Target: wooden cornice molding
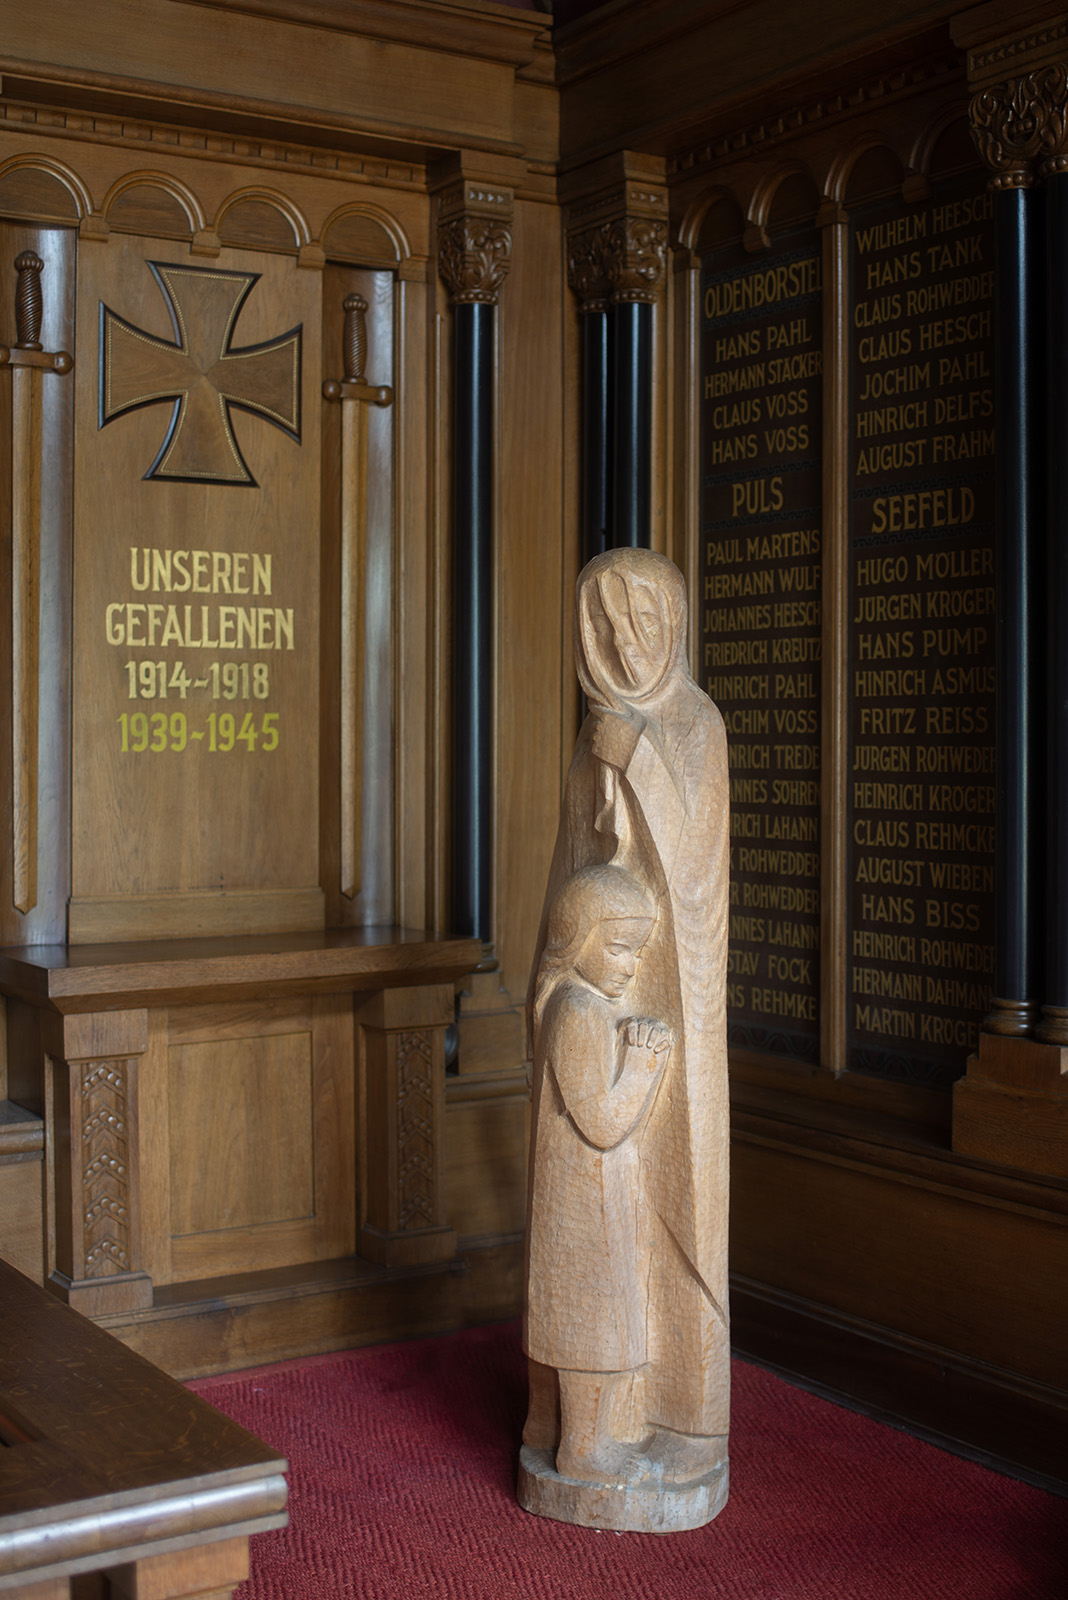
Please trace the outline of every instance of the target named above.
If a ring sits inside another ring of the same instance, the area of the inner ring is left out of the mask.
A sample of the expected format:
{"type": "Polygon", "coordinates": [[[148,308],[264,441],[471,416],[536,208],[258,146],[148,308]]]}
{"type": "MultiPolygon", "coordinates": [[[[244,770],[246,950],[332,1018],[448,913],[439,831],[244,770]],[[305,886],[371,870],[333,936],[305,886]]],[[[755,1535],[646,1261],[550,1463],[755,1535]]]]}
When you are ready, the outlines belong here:
{"type": "Polygon", "coordinates": [[[807,100],[799,100],[783,111],[735,127],[668,158],[667,167],[669,178],[689,177],[723,160],[768,147],[814,126],[824,126],[856,116],[875,104],[883,106],[961,78],[961,64],[956,52],[945,51],[918,60],[908,66],[846,83],[843,87],[807,100]]]}
{"type": "Polygon", "coordinates": [[[518,69],[529,68],[551,37],[551,18],[540,11],[484,4],[473,5],[459,0],[169,0],[170,4],[187,5],[300,24],[508,64],[518,69]]]}
{"type": "Polygon", "coordinates": [[[602,311],[610,304],[641,302],[656,303],[664,282],[667,242],[668,199],[663,160],[636,152],[624,151],[567,174],[561,181],[560,191],[566,214],[568,282],[583,312],[602,311]]]}
{"type": "Polygon", "coordinates": [[[989,0],[953,18],[950,29],[954,43],[966,52],[968,79],[973,90],[1023,77],[1068,57],[1068,14],[1063,5],[1050,0],[989,0]]]}

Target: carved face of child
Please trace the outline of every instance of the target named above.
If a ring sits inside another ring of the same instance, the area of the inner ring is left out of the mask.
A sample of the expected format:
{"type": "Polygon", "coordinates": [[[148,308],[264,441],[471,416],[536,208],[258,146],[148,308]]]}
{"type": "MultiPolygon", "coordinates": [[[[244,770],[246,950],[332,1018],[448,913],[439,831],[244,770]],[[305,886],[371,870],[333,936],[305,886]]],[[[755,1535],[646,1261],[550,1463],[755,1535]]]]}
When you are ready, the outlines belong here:
{"type": "Polygon", "coordinates": [[[583,979],[607,998],[616,999],[621,998],[634,977],[641,954],[652,927],[651,919],[638,917],[603,921],[592,931],[575,963],[575,970],[583,979]]]}

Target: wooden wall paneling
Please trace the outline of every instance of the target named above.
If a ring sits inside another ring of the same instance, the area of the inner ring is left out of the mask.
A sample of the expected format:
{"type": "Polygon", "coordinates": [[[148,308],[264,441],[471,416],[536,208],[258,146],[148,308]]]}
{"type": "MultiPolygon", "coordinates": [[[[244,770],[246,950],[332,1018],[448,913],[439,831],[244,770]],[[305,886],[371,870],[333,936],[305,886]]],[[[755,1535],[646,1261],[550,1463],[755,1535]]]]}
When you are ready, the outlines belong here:
{"type": "MultiPolygon", "coordinates": [[[[572,586],[564,567],[561,539],[563,485],[559,421],[563,375],[561,364],[563,303],[566,290],[560,271],[560,216],[555,207],[521,199],[516,206],[511,270],[502,291],[498,340],[500,349],[497,571],[497,697],[495,738],[497,757],[497,853],[494,918],[501,1004],[523,1006],[543,899],[542,877],[551,856],[563,771],[543,754],[558,745],[553,719],[560,701],[560,663],[572,586]]],[[[506,1064],[519,1066],[520,1055],[506,1064]]]]}
{"type": "Polygon", "coordinates": [[[435,402],[437,324],[433,312],[436,279],[425,257],[411,257],[398,271],[395,331],[398,392],[394,425],[398,431],[396,462],[396,681],[406,686],[396,705],[396,894],[398,918],[403,926],[435,928],[445,925],[439,917],[436,838],[438,811],[436,786],[441,774],[437,745],[438,626],[441,595],[432,492],[441,458],[437,440],[440,414],[435,402]]]}
{"type": "Polygon", "coordinates": [[[699,682],[703,670],[699,646],[702,599],[699,580],[700,522],[700,455],[699,406],[701,287],[700,259],[690,245],[689,230],[684,228],[680,238],[676,222],[676,242],[673,253],[675,313],[669,325],[675,328],[674,383],[674,450],[671,467],[673,490],[674,559],[686,578],[689,601],[689,643],[691,668],[699,682]]]}
{"type": "MultiPolygon", "coordinates": [[[[131,29],[121,3],[106,0],[89,16],[72,0],[59,0],[52,20],[66,60],[55,66],[55,47],[44,47],[34,18],[26,15],[5,38],[5,68],[20,84],[28,78],[36,91],[43,77],[62,104],[90,88],[113,110],[140,117],[175,108],[199,128],[215,123],[254,130],[272,129],[276,141],[323,130],[355,149],[388,150],[467,141],[493,149],[512,143],[515,60],[527,57],[546,26],[521,15],[500,17],[497,43],[473,56],[463,53],[462,39],[471,37],[471,18],[458,7],[449,17],[450,48],[428,49],[413,45],[407,17],[370,38],[354,31],[351,13],[342,27],[308,26],[303,18],[282,18],[269,9],[252,20],[228,9],[204,6],[193,9],[151,0],[139,28],[131,29]],[[233,62],[242,61],[241,94],[234,93],[233,62]]],[[[474,25],[485,36],[482,17],[474,25]]]]}
{"type": "MultiPolygon", "coordinates": [[[[581,435],[582,403],[582,330],[575,297],[566,287],[561,288],[564,305],[560,338],[561,390],[558,426],[561,454],[560,628],[558,639],[558,674],[559,694],[555,715],[559,741],[553,757],[558,764],[558,794],[562,794],[564,778],[569,767],[579,729],[580,696],[574,676],[573,626],[575,581],[583,564],[581,435]]],[[[565,229],[560,227],[560,284],[566,286],[568,245],[565,229]]]]}
{"type": "MultiPolygon", "coordinates": [[[[71,532],[74,383],[70,376],[13,369],[0,382],[0,562],[11,576],[13,521],[16,505],[26,494],[25,472],[38,473],[36,569],[31,586],[25,650],[23,697],[30,691],[25,714],[32,717],[35,752],[31,770],[23,770],[23,828],[30,827],[32,858],[23,856],[23,888],[16,887],[11,844],[0,853],[0,942],[62,941],[66,931],[66,901],[69,893],[70,823],[69,775],[71,532]],[[30,377],[39,413],[30,459],[21,463],[13,477],[15,430],[14,385],[30,377]],[[31,896],[25,894],[27,872],[35,885],[31,896]]],[[[43,312],[40,339],[46,350],[73,350],[76,237],[73,230],[2,222],[0,226],[0,342],[16,343],[16,258],[31,251],[45,264],[40,276],[43,312]]],[[[0,824],[12,840],[17,767],[13,755],[13,624],[21,608],[7,604],[0,609],[0,773],[0,824]]],[[[27,183],[24,197],[32,202],[40,186],[27,183]]]]}
{"type": "Polygon", "coordinates": [[[820,1066],[836,1074],[846,1066],[846,904],[847,750],[848,515],[846,485],[850,404],[848,374],[848,233],[844,215],[835,200],[827,200],[823,220],[824,321],[823,326],[823,485],[821,801],[821,915],[820,1066]]]}
{"type": "MultiPolygon", "coordinates": [[[[259,273],[238,319],[234,349],[273,340],[298,325],[303,328],[301,442],[241,413],[233,427],[248,470],[228,457],[229,438],[215,438],[210,468],[190,459],[189,472],[227,473],[232,482],[163,481],[148,476],[167,429],[166,409],[150,403],[97,426],[97,363],[82,360],[79,395],[79,515],[75,537],[84,576],[75,591],[75,646],[82,676],[75,682],[71,936],[73,942],[205,932],[227,933],[322,925],[316,833],[318,649],[317,517],[308,518],[319,497],[320,280],[283,257],[223,251],[211,269],[185,268],[174,281],[193,307],[221,273],[259,273]],[[234,640],[238,613],[256,621],[258,648],[210,652],[240,563],[248,598],[227,611],[234,640]],[[187,555],[183,574],[168,552],[191,549],[190,529],[203,529],[204,558],[187,555]],[[128,825],[101,837],[96,823],[100,815],[125,816],[128,825]],[[185,610],[184,594],[208,595],[185,610]]],[[[79,274],[80,324],[92,351],[101,302],[129,325],[166,342],[171,332],[165,298],[147,263],[160,257],[158,243],[117,235],[84,255],[79,274]]],[[[108,372],[128,405],[137,385],[121,365],[138,346],[136,332],[115,346],[108,372]]]]}
{"type": "Polygon", "coordinates": [[[447,1213],[460,1238],[461,1249],[522,1238],[525,1227],[527,1137],[529,1105],[524,1082],[507,1084],[498,1073],[481,1077],[453,1076],[446,1083],[445,1149],[446,1153],[445,1190],[447,1213]]]}
{"type": "Polygon", "coordinates": [[[881,1150],[851,1138],[801,1134],[742,1114],[734,1143],[734,1269],[745,1277],[875,1326],[893,1326],[901,1333],[1064,1393],[1060,1330],[1063,1325],[1068,1192],[1063,1184],[1030,1183],[1016,1175],[999,1189],[979,1164],[965,1164],[935,1149],[881,1150]]]}
{"type": "Polygon", "coordinates": [[[673,435],[676,422],[674,411],[674,339],[676,296],[670,249],[665,249],[667,261],[659,296],[652,308],[652,391],[650,440],[651,462],[650,546],[674,558],[678,547],[674,518],[674,499],[669,467],[669,442],[673,435]]]}
{"type": "Polygon", "coordinates": [[[148,1036],[146,1049],[139,1062],[139,1104],[142,1247],[144,1268],[156,1288],[173,1282],[174,1274],[172,1255],[170,1098],[168,1047],[168,1013],[165,1007],[153,1007],[147,1011],[148,1036]]]}
{"type": "Polygon", "coordinates": [[[38,1283],[43,1282],[44,1262],[44,1119],[8,1100],[0,1100],[0,1256],[38,1283]]]}
{"type": "Polygon", "coordinates": [[[452,582],[451,534],[452,458],[452,324],[447,292],[437,269],[438,235],[438,206],[434,207],[428,294],[433,326],[428,345],[428,460],[429,571],[433,580],[430,615],[431,671],[428,675],[427,740],[429,763],[426,824],[428,839],[427,886],[429,925],[436,928],[447,926],[451,887],[450,851],[451,825],[451,790],[452,696],[450,599],[452,582]]]}
{"type": "Polygon", "coordinates": [[[308,1001],[170,1008],[168,1028],[169,1162],[172,1275],[175,1282],[223,1276],[248,1269],[250,1261],[262,1270],[351,1254],[355,1243],[354,1147],[355,1143],[354,1072],[350,1007],[345,996],[323,996],[308,1001]]]}
{"type": "MultiPolygon", "coordinates": [[[[363,400],[323,402],[322,628],[320,858],[328,926],[390,923],[394,917],[395,797],[395,609],[392,597],[396,531],[393,403],[381,406],[363,400]],[[347,754],[342,705],[343,685],[351,672],[348,712],[352,748],[347,754]],[[346,475],[343,465],[346,429],[356,458],[346,475]],[[343,561],[350,542],[348,580],[343,577],[343,561]],[[341,525],[346,514],[351,518],[348,541],[341,525]],[[346,754],[351,766],[346,781],[341,770],[346,754]]],[[[396,297],[393,273],[329,265],[324,274],[324,369],[335,382],[343,377],[344,302],[350,293],[366,300],[367,385],[392,388],[394,376],[396,297]]]]}

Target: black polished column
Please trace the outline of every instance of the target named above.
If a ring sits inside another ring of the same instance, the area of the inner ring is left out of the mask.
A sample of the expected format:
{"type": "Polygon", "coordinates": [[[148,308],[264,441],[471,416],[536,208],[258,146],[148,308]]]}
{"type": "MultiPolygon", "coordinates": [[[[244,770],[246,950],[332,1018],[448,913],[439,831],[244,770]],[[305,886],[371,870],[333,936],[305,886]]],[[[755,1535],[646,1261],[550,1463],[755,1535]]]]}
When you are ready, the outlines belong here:
{"type": "Polygon", "coordinates": [[[453,306],[452,464],[452,861],[451,928],[458,934],[478,936],[488,945],[493,939],[493,771],[494,621],[493,617],[495,324],[497,295],[510,264],[511,232],[497,214],[487,217],[466,212],[443,224],[439,236],[439,269],[450,290],[453,306]]]}
{"type": "Polygon", "coordinates": [[[651,531],[652,305],[636,299],[614,305],[611,316],[611,350],[610,373],[611,399],[611,474],[609,516],[611,546],[649,546],[651,531]]]}
{"type": "Polygon", "coordinates": [[[453,533],[452,618],[453,636],[453,780],[452,925],[457,933],[491,938],[492,845],[493,539],[493,383],[494,309],[491,305],[462,303],[455,307],[453,335],[453,533]]]}
{"type": "Polygon", "coordinates": [[[1047,812],[1045,873],[1047,887],[1046,940],[1046,985],[1041,1021],[1034,1034],[1045,1043],[1068,1045],[1068,174],[1058,170],[1049,179],[1047,189],[1047,221],[1046,338],[1049,368],[1047,399],[1049,429],[1047,602],[1046,619],[1047,677],[1047,812]]]}
{"type": "Polygon", "coordinates": [[[1041,645],[1045,629],[1043,576],[1045,492],[1045,271],[1043,190],[1025,181],[995,190],[995,368],[997,595],[996,951],[993,1001],[983,1026],[987,1032],[1011,1036],[1026,1036],[1035,1022],[1042,991],[1043,900],[1042,881],[1045,727],[1041,645]]]}
{"type": "MultiPolygon", "coordinates": [[[[622,546],[650,546],[652,523],[653,308],[662,290],[666,253],[666,191],[660,188],[662,179],[643,178],[641,187],[622,181],[614,163],[608,186],[580,192],[579,214],[599,213],[605,220],[568,232],[568,280],[578,301],[582,327],[581,548],[584,562],[606,549],[622,546]],[[627,213],[630,205],[640,207],[636,215],[627,213]]],[[[603,181],[606,173],[599,165],[597,175],[603,181]]]]}

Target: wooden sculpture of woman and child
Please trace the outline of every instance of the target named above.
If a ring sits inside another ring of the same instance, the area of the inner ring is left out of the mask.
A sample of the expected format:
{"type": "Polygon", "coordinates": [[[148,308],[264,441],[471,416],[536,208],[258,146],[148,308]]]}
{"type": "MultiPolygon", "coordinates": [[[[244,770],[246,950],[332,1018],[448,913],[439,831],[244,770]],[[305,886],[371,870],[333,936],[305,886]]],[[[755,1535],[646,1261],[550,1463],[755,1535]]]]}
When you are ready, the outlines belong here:
{"type": "Polygon", "coordinates": [[[729,845],[727,756],[723,718],[692,678],[686,659],[686,593],[681,573],[667,558],[646,549],[623,549],[594,558],[578,579],[575,629],[577,671],[589,706],[568,776],[530,989],[534,1083],[524,1343],[530,1370],[530,1403],[520,1464],[519,1501],[539,1514],[598,1527],[660,1531],[701,1526],[726,1503],[729,1360],[726,1296],[728,1137],[725,1005],[729,845]]]}

